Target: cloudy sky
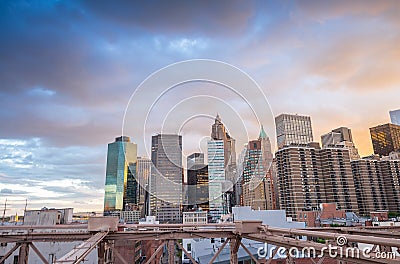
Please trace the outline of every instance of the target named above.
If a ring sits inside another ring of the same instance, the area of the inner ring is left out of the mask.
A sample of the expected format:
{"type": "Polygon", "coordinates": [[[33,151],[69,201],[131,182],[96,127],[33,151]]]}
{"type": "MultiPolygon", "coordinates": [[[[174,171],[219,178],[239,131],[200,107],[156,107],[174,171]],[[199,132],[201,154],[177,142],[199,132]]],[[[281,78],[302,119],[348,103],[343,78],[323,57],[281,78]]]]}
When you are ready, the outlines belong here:
{"type": "MultiPolygon", "coordinates": [[[[209,3],[205,1],[148,1],[141,3],[133,1],[0,1],[0,199],[1,204],[8,198],[9,215],[21,210],[28,198],[28,208],[71,206],[77,211],[97,211],[102,209],[107,144],[120,134],[125,110],[132,94],[141,82],[154,72],[170,64],[189,59],[212,59],[232,64],[247,73],[258,83],[268,99],[271,112],[275,115],[283,112],[311,115],[315,140],[319,140],[320,135],[340,126],[350,127],[361,155],[372,154],[368,127],[389,122],[388,111],[400,108],[400,1],[236,1],[209,3]]],[[[164,97],[164,101],[174,103],[160,103],[147,125],[146,138],[159,131],[159,120],[178,103],[180,113],[190,109],[192,114],[205,112],[209,115],[226,112],[215,100],[203,104],[200,99],[189,106],[179,103],[187,96],[211,93],[245,116],[246,105],[217,85],[196,83],[184,85],[164,97]]],[[[191,152],[210,132],[211,119],[204,118],[185,125],[184,146],[186,152],[191,152]]],[[[129,135],[139,144],[139,155],[148,155],[138,135],[129,135]]],[[[258,128],[250,126],[249,138],[257,136],[258,128]]],[[[144,116],[147,110],[140,108],[133,115],[144,116]]],[[[229,114],[221,114],[222,119],[229,120],[229,114]]],[[[236,139],[244,137],[231,132],[236,139]]],[[[150,87],[146,91],[149,95],[153,92],[150,87]]],[[[244,143],[239,140],[237,149],[244,143]]]]}

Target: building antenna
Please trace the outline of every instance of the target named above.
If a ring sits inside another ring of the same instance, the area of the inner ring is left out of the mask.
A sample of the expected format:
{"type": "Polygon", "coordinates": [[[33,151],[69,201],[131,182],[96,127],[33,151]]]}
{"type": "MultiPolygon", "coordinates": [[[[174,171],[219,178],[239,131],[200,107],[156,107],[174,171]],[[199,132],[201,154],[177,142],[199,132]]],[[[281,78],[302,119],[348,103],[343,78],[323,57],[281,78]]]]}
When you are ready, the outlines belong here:
{"type": "Polygon", "coordinates": [[[2,225],[4,225],[5,217],[6,208],[7,204],[7,199],[6,197],[5,202],[3,214],[2,221],[2,225]]]}
{"type": "Polygon", "coordinates": [[[25,222],[25,218],[27,206],[28,200],[26,197],[26,201],[24,209],[23,223],[24,225],[25,222]]]}

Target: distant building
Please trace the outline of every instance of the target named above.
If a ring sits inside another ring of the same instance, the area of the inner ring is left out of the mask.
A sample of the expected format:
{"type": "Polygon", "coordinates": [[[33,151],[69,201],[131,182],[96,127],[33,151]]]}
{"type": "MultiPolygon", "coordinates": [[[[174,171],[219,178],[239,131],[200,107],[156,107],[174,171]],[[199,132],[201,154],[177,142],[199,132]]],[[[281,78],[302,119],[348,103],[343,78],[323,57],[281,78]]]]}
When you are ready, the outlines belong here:
{"type": "Polygon", "coordinates": [[[194,165],[204,165],[205,163],[204,157],[204,153],[193,153],[187,157],[187,168],[189,169],[194,165]]]}
{"type": "Polygon", "coordinates": [[[224,185],[226,180],[225,177],[224,152],[224,144],[223,140],[211,140],[207,142],[208,156],[208,161],[209,193],[209,213],[211,218],[215,221],[221,218],[222,215],[227,213],[227,206],[224,200],[224,185]]]}
{"type": "Polygon", "coordinates": [[[218,114],[212,127],[211,136],[211,140],[219,140],[223,141],[224,155],[225,176],[225,180],[227,184],[225,189],[224,195],[224,199],[227,206],[227,210],[230,211],[231,207],[239,203],[236,199],[239,195],[236,195],[238,186],[237,187],[236,155],[235,144],[235,140],[228,132],[225,126],[222,122],[218,114]]]}
{"type": "Polygon", "coordinates": [[[373,159],[363,159],[359,160],[351,161],[352,171],[355,183],[355,188],[359,210],[360,215],[368,215],[372,211],[386,210],[388,209],[386,193],[383,176],[381,172],[380,161],[373,159]]]}
{"type": "Polygon", "coordinates": [[[131,142],[129,137],[122,136],[115,139],[115,142],[108,144],[107,162],[105,187],[104,208],[105,215],[109,211],[124,210],[125,203],[132,203],[136,198],[136,192],[137,184],[136,179],[137,145],[131,142]]]}
{"type": "Polygon", "coordinates": [[[397,125],[388,123],[388,124],[381,125],[374,127],[370,128],[370,131],[373,148],[375,154],[379,154],[381,156],[388,156],[392,152],[396,151],[400,151],[400,125],[397,125]]]}
{"type": "Polygon", "coordinates": [[[359,156],[358,150],[355,146],[352,136],[351,129],[345,127],[341,127],[336,129],[335,129],[328,133],[321,136],[322,148],[339,146],[337,147],[343,147],[349,150],[351,160],[356,160],[360,159],[360,154],[359,156]]]}
{"type": "Polygon", "coordinates": [[[245,206],[250,206],[254,209],[258,209],[267,210],[276,209],[275,199],[274,184],[272,172],[272,162],[273,156],[271,150],[271,146],[270,141],[265,132],[262,126],[258,140],[249,141],[247,145],[246,154],[244,158],[242,179],[242,204],[245,206]]]}
{"type": "Polygon", "coordinates": [[[57,209],[51,208],[49,209],[45,207],[39,210],[29,210],[25,211],[24,216],[24,220],[23,225],[42,226],[50,226],[60,224],[71,224],[73,217],[73,208],[69,208],[57,209]]]}
{"type": "Polygon", "coordinates": [[[364,223],[353,213],[349,213],[342,209],[337,209],[336,203],[324,203],[320,205],[319,210],[309,211],[304,211],[298,212],[297,219],[306,223],[307,227],[319,227],[342,226],[360,226],[364,223]]]}
{"type": "Polygon", "coordinates": [[[149,205],[149,192],[148,194],[149,188],[149,180],[151,172],[151,165],[152,163],[150,159],[143,157],[138,157],[137,160],[136,168],[138,184],[138,197],[137,199],[139,207],[139,210],[141,210],[141,216],[144,217],[147,213],[148,215],[149,205]]]}
{"type": "Polygon", "coordinates": [[[311,119],[309,116],[305,116],[288,114],[281,114],[275,118],[278,148],[282,148],[289,145],[294,144],[307,144],[313,141],[313,135],[312,130],[311,119]]]}
{"type": "Polygon", "coordinates": [[[396,110],[395,110],[388,112],[390,113],[391,123],[396,125],[400,125],[400,109],[396,110]]]}
{"type": "Polygon", "coordinates": [[[119,222],[126,223],[138,223],[141,218],[141,211],[137,210],[130,210],[128,211],[116,211],[110,212],[109,216],[113,216],[118,217],[119,221],[119,222]]]}
{"type": "Polygon", "coordinates": [[[307,211],[318,210],[320,203],[336,203],[339,209],[343,209],[350,212],[358,212],[358,208],[356,196],[354,188],[354,180],[352,174],[349,153],[347,149],[335,147],[331,148],[320,149],[317,144],[310,144],[306,145],[296,145],[288,146],[278,150],[276,154],[277,180],[278,184],[280,209],[286,210],[287,215],[297,221],[298,212],[303,211],[307,211]]]}
{"type": "Polygon", "coordinates": [[[201,211],[184,212],[183,215],[183,224],[207,224],[208,220],[208,213],[205,211],[203,211],[199,210],[201,211]]]}
{"type": "Polygon", "coordinates": [[[199,160],[199,162],[192,165],[187,171],[187,180],[186,191],[188,203],[188,208],[200,207],[207,212],[209,209],[209,185],[208,166],[203,163],[202,165],[199,160]]]}
{"type": "Polygon", "coordinates": [[[183,178],[182,159],[182,136],[174,134],[158,134],[152,137],[152,152],[151,157],[152,163],[150,183],[150,188],[151,192],[150,197],[150,213],[156,217],[160,223],[181,223],[182,221],[181,209],[182,201],[182,182],[183,178]]]}

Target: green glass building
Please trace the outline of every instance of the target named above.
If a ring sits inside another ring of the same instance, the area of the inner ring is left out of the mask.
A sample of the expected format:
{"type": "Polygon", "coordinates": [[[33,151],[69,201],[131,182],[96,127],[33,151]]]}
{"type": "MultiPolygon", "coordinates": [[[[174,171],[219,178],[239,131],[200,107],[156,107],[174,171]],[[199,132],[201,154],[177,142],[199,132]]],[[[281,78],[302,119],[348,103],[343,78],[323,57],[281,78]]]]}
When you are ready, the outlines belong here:
{"type": "Polygon", "coordinates": [[[104,208],[105,215],[110,211],[124,210],[125,203],[137,203],[136,198],[137,183],[135,175],[136,175],[137,149],[137,145],[131,142],[129,137],[122,136],[116,138],[115,142],[108,144],[107,162],[105,187],[104,208]]]}

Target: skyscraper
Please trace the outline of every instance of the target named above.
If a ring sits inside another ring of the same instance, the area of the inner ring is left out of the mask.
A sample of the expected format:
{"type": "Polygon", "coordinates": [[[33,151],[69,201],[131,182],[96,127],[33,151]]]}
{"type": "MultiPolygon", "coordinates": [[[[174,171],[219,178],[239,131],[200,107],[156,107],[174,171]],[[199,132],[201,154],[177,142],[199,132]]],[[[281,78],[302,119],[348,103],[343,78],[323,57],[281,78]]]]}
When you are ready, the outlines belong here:
{"type": "Polygon", "coordinates": [[[238,188],[237,183],[238,179],[237,178],[236,157],[235,144],[235,140],[227,131],[218,114],[217,115],[214,124],[212,125],[211,140],[223,140],[224,156],[225,175],[225,179],[231,186],[226,191],[224,195],[229,212],[231,207],[239,203],[236,199],[237,195],[236,194],[238,188]]]}
{"type": "Polygon", "coordinates": [[[207,212],[209,209],[209,192],[208,166],[204,164],[204,154],[203,157],[203,164],[200,159],[187,170],[187,188],[188,202],[189,208],[200,207],[207,212]]]}
{"type": "Polygon", "coordinates": [[[299,211],[318,210],[320,203],[335,203],[339,209],[343,209],[347,211],[358,212],[358,207],[351,167],[349,151],[343,148],[338,147],[321,149],[313,144],[304,145],[289,146],[279,149],[276,153],[277,176],[279,191],[280,209],[285,209],[288,216],[292,217],[297,221],[297,215],[299,211]]]}
{"type": "Polygon", "coordinates": [[[281,114],[275,118],[277,138],[278,148],[283,148],[284,146],[288,146],[292,144],[307,144],[313,141],[313,135],[312,130],[311,119],[309,116],[305,116],[285,114],[281,114]]]}
{"type": "Polygon", "coordinates": [[[115,142],[108,144],[107,162],[105,187],[104,208],[104,212],[120,210],[124,210],[125,202],[134,202],[134,190],[137,185],[135,178],[136,173],[135,169],[137,158],[137,148],[136,144],[130,142],[130,138],[125,136],[115,138],[115,142]]]}
{"type": "Polygon", "coordinates": [[[149,203],[149,185],[148,187],[151,170],[151,165],[152,163],[150,159],[143,157],[138,157],[136,166],[138,185],[138,200],[139,208],[141,209],[143,218],[147,213],[148,215],[149,203]]]}
{"type": "Polygon", "coordinates": [[[160,223],[181,223],[182,187],[183,172],[182,163],[182,136],[173,134],[158,134],[152,137],[152,154],[151,158],[152,162],[151,175],[149,184],[151,192],[150,201],[150,206],[151,214],[156,216],[160,223]]]}
{"type": "Polygon", "coordinates": [[[400,126],[388,123],[388,124],[381,125],[374,127],[370,128],[370,132],[374,151],[375,154],[379,154],[381,156],[388,156],[391,152],[396,151],[400,151],[400,126]]]}
{"type": "Polygon", "coordinates": [[[224,140],[211,140],[207,142],[208,158],[208,166],[209,188],[209,213],[212,220],[210,221],[217,221],[222,215],[227,213],[226,207],[226,203],[224,200],[224,188],[226,177],[225,173],[224,152],[224,140]]]}
{"type": "Polygon", "coordinates": [[[275,209],[275,198],[272,174],[272,169],[271,165],[273,157],[271,150],[271,146],[270,141],[265,132],[262,125],[258,139],[250,141],[247,145],[247,151],[244,160],[242,181],[243,201],[243,205],[248,206],[252,206],[253,209],[261,209],[265,210],[270,209],[275,209]]]}
{"type": "Polygon", "coordinates": [[[395,110],[388,112],[390,113],[391,123],[396,125],[400,125],[400,109],[396,110],[395,110]]]}
{"type": "Polygon", "coordinates": [[[369,215],[373,211],[388,210],[386,192],[382,175],[380,167],[380,161],[375,159],[362,159],[358,160],[351,161],[352,171],[355,183],[355,188],[356,192],[359,211],[361,215],[369,215]]]}
{"type": "Polygon", "coordinates": [[[356,160],[360,159],[360,157],[358,153],[358,149],[355,146],[352,136],[351,129],[345,127],[342,127],[335,129],[328,133],[321,136],[322,147],[324,148],[337,146],[338,147],[343,147],[349,150],[351,160],[356,160]]]}

